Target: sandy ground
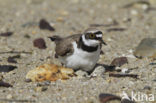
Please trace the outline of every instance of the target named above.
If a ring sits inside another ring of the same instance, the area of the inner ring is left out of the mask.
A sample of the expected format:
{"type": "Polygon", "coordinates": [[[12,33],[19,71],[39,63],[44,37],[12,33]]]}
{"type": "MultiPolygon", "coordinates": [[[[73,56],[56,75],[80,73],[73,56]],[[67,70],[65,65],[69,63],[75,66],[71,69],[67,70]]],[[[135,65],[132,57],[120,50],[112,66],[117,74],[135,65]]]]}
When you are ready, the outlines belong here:
{"type": "MultiPolygon", "coordinates": [[[[98,98],[99,93],[110,93],[118,95],[124,91],[131,95],[132,90],[136,93],[140,92],[147,94],[156,94],[156,66],[148,64],[156,62],[150,59],[138,59],[134,57],[132,52],[141,40],[146,37],[156,37],[156,11],[154,10],[145,11],[143,8],[138,5],[127,8],[123,8],[123,6],[136,0],[0,0],[0,32],[11,31],[15,33],[9,37],[0,37],[0,52],[14,51],[18,51],[33,52],[30,54],[20,53],[21,57],[20,59],[17,59],[18,63],[12,64],[7,62],[7,58],[10,56],[17,55],[17,54],[10,53],[0,54],[0,65],[14,65],[18,67],[18,68],[10,72],[0,74],[4,76],[3,81],[8,82],[14,86],[11,88],[7,88],[1,87],[0,90],[0,103],[7,103],[6,101],[2,101],[1,99],[31,100],[33,100],[37,103],[99,103],[98,98]],[[121,56],[128,56],[129,63],[120,68],[126,68],[131,69],[130,73],[134,73],[139,75],[139,79],[127,78],[116,78],[108,77],[106,72],[103,76],[92,78],[81,78],[75,77],[69,80],[65,81],[59,81],[51,83],[48,85],[43,85],[48,89],[44,91],[38,91],[36,90],[38,83],[29,83],[25,82],[25,76],[28,71],[42,64],[47,63],[58,63],[58,61],[53,58],[55,45],[46,37],[50,36],[55,35],[67,36],[76,33],[80,33],[89,27],[90,24],[110,24],[114,21],[118,22],[118,25],[114,26],[103,26],[98,28],[104,32],[104,36],[103,38],[106,42],[108,46],[103,46],[102,51],[103,49],[104,53],[100,58],[99,63],[109,65],[114,58],[121,56]],[[45,30],[40,30],[37,24],[41,18],[44,18],[52,24],[53,24],[56,31],[52,32],[45,30]],[[40,37],[42,37],[46,41],[47,49],[41,50],[33,46],[33,40],[40,37]],[[107,31],[111,28],[123,28],[126,30],[120,31],[107,31]],[[143,88],[147,86],[151,87],[150,91],[143,88]],[[26,39],[25,35],[29,35],[31,37],[26,39]]],[[[150,103],[145,101],[144,101],[146,103],[150,103]]],[[[152,5],[153,7],[156,5],[152,5]]]]}

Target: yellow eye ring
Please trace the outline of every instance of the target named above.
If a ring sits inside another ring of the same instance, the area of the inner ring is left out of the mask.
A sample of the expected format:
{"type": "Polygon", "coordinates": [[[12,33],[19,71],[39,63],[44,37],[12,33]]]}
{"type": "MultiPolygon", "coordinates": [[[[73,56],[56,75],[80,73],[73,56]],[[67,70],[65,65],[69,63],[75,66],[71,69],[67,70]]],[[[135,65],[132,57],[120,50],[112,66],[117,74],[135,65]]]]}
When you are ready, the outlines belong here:
{"type": "Polygon", "coordinates": [[[90,34],[89,37],[91,38],[95,38],[95,34],[90,34]]]}

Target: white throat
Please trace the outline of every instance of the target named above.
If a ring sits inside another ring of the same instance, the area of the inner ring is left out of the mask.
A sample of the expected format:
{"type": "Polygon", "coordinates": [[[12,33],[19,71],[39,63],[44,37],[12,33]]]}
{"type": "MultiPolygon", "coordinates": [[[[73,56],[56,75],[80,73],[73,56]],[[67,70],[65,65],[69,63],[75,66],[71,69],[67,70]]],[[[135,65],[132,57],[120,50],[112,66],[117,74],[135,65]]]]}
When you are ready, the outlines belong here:
{"type": "Polygon", "coordinates": [[[82,35],[82,41],[83,41],[85,45],[90,46],[95,46],[99,45],[100,42],[98,40],[94,40],[88,39],[88,41],[85,37],[85,35],[82,35]]]}

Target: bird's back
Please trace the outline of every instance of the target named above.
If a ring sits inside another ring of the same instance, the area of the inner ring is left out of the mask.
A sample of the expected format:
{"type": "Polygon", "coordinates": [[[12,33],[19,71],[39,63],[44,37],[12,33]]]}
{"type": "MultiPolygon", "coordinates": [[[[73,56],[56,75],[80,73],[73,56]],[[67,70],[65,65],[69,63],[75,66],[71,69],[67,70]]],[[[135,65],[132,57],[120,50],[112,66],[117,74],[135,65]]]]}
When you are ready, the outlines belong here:
{"type": "Polygon", "coordinates": [[[55,51],[57,56],[64,56],[70,53],[73,53],[74,50],[72,46],[74,46],[71,44],[75,41],[78,42],[82,34],[77,34],[73,35],[63,38],[60,39],[55,41],[56,45],[55,51]]]}

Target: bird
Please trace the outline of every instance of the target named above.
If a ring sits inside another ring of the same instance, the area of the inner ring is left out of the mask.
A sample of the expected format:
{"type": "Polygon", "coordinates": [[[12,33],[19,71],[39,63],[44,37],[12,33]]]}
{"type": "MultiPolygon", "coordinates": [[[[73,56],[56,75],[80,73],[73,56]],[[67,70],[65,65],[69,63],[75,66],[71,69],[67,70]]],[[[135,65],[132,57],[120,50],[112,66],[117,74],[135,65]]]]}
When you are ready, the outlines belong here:
{"type": "Polygon", "coordinates": [[[70,36],[64,37],[65,38],[55,35],[51,37],[48,37],[52,40],[51,41],[55,42],[56,46],[55,47],[55,57],[58,58],[61,63],[66,67],[71,68],[75,71],[80,70],[87,71],[85,72],[91,73],[94,69],[96,64],[99,59],[102,46],[102,44],[107,45],[104,41],[103,39],[103,35],[102,31],[99,30],[95,28],[90,28],[86,30],[83,33],[79,34],[75,34],[70,36]]]}

